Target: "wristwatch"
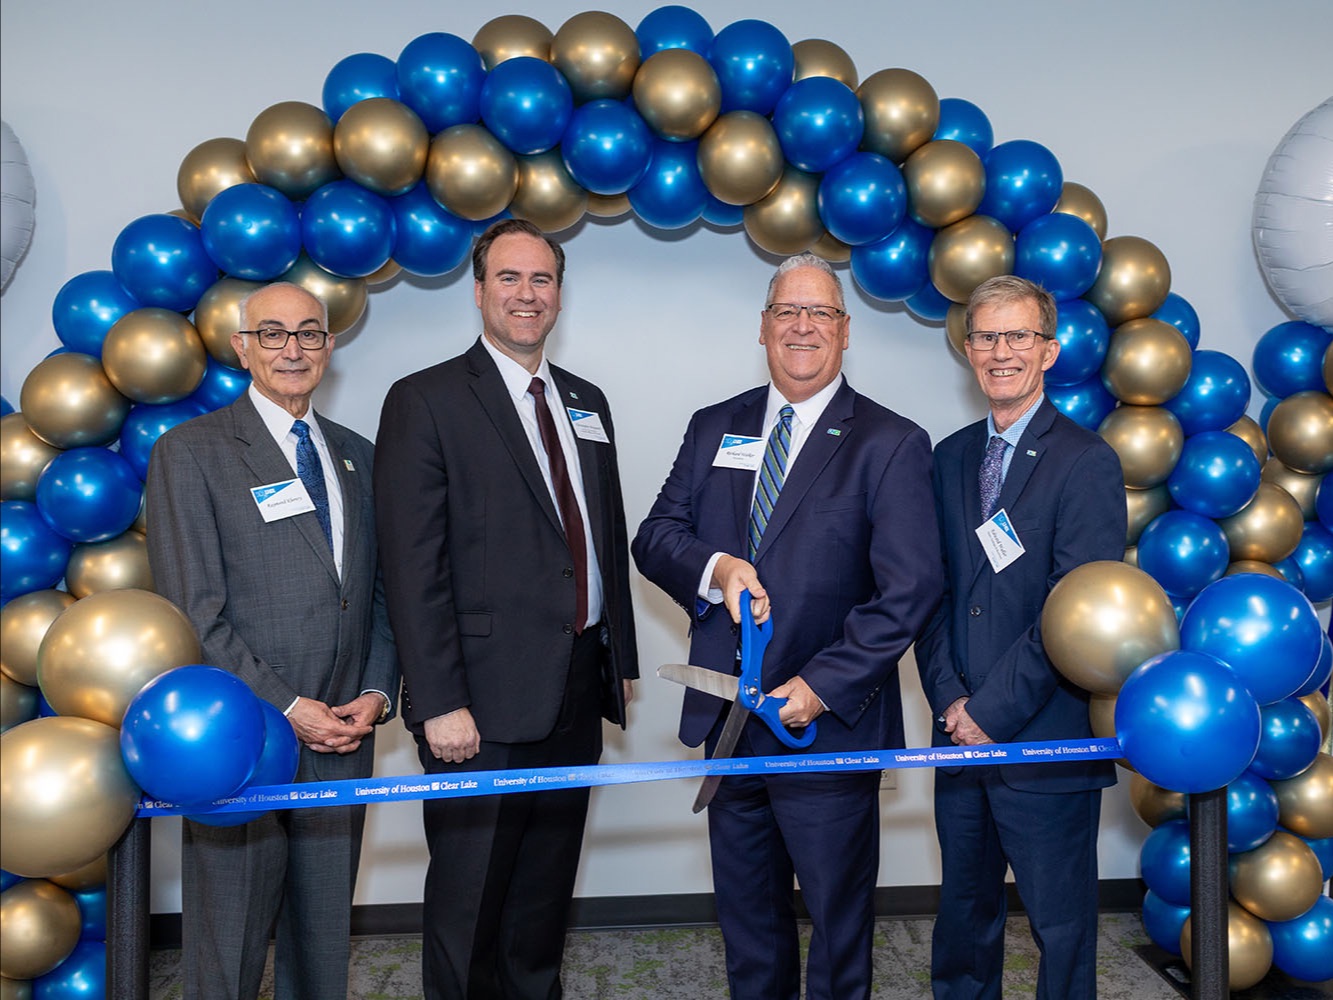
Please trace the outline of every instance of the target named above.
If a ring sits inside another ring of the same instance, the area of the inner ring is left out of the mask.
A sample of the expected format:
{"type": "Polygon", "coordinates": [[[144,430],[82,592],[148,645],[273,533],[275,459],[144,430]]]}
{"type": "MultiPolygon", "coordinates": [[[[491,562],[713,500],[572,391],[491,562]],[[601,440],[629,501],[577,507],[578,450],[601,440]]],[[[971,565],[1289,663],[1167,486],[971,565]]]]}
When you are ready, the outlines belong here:
{"type": "Polygon", "coordinates": [[[386,696],[384,705],[381,712],[376,720],[376,724],[381,724],[385,722],[389,719],[391,712],[391,704],[388,698],[386,696]]]}

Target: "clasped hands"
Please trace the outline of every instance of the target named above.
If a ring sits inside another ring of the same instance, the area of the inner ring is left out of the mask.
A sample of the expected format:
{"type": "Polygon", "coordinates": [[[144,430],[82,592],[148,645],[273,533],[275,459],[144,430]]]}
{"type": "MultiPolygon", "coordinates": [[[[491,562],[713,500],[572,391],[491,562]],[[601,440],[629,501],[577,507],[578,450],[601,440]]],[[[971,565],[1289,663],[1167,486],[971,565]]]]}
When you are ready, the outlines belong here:
{"type": "Polygon", "coordinates": [[[944,729],[951,737],[954,744],[964,746],[971,746],[989,744],[994,742],[968,714],[966,707],[969,698],[965,696],[957,699],[946,708],[944,714],[944,729]]]}
{"type": "Polygon", "coordinates": [[[313,752],[345,754],[353,752],[359,748],[363,739],[370,734],[386,703],[385,697],[377,692],[366,692],[344,705],[330,706],[314,699],[299,697],[287,715],[299,740],[313,752]]]}

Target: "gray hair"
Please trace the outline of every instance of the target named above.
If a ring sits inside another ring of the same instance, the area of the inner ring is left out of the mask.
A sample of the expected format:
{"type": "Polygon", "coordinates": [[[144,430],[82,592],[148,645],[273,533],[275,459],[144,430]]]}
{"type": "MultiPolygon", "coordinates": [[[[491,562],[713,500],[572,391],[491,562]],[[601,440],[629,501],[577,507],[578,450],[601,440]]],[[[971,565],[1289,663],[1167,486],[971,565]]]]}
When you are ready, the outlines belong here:
{"type": "Polygon", "coordinates": [[[1010,274],[992,277],[978,285],[969,296],[965,318],[967,332],[972,332],[974,314],[978,309],[989,305],[1028,301],[1036,302],[1039,312],[1040,332],[1051,338],[1055,337],[1058,323],[1057,306],[1053,297],[1045,288],[1025,278],[1010,274]]]}
{"type": "Polygon", "coordinates": [[[837,296],[836,306],[840,309],[845,309],[845,299],[841,280],[829,262],[811,252],[805,252],[786,259],[778,266],[769,283],[766,295],[765,305],[771,305],[778,281],[785,273],[802,268],[812,268],[829,276],[833,281],[837,296]]]}
{"type": "Polygon", "coordinates": [[[319,307],[321,323],[327,331],[328,321],[328,306],[321,298],[300,285],[289,281],[275,281],[254,290],[246,295],[239,303],[239,329],[246,329],[250,328],[249,313],[249,306],[251,301],[255,296],[276,288],[288,288],[295,289],[308,295],[315,300],[319,307]]]}

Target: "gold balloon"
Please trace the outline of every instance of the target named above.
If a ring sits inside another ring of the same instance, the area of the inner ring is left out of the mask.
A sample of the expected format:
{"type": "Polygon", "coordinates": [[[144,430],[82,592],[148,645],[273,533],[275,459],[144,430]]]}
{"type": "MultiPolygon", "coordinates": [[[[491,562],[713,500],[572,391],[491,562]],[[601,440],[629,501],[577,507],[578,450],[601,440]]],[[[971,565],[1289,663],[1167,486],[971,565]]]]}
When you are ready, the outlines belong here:
{"type": "Polygon", "coordinates": [[[396,261],[390,259],[377,270],[363,279],[367,285],[378,285],[386,283],[398,276],[402,269],[396,261]]]}
{"type": "Polygon", "coordinates": [[[1229,862],[1231,895],[1252,914],[1268,921],[1283,921],[1293,919],[1309,910],[1322,894],[1323,878],[1319,860],[1311,847],[1300,838],[1278,829],[1260,846],[1249,851],[1231,855],[1229,862]]]}
{"type": "Polygon", "coordinates": [[[480,28],[471,42],[481,56],[488,72],[500,63],[512,58],[523,56],[533,57],[549,61],[553,36],[549,29],[539,21],[525,15],[512,14],[496,17],[480,28]]]}
{"type": "Polygon", "coordinates": [[[966,353],[966,337],[968,332],[966,324],[966,304],[954,302],[950,305],[946,314],[945,322],[947,338],[957,358],[970,366],[966,353]]]}
{"type": "Polygon", "coordinates": [[[1333,757],[1326,753],[1320,752],[1310,767],[1290,779],[1270,782],[1279,800],[1279,821],[1282,826],[1300,836],[1310,839],[1321,839],[1333,836],[1333,757]]]}
{"type": "Polygon", "coordinates": [[[321,186],[339,178],[340,173],[333,146],[333,126],[324,110],[304,102],[288,101],[272,105],[254,119],[246,135],[246,153],[248,162],[257,180],[275,188],[292,199],[304,199],[321,186]]]}
{"type": "Polygon", "coordinates": [[[782,178],[785,160],[777,135],[768,119],[754,112],[739,110],[722,115],[709,127],[700,140],[697,161],[704,184],[713,195],[726,204],[748,205],[760,200],[772,192],[782,178]]]}
{"type": "Polygon", "coordinates": [[[939,99],[935,90],[924,78],[910,70],[899,68],[880,70],[864,80],[856,91],[864,112],[865,126],[862,148],[882,155],[900,164],[918,147],[931,140],[938,126],[940,113],[939,99]]]}
{"type": "Polygon", "coordinates": [[[1128,565],[1137,568],[1139,567],[1138,554],[1137,545],[1131,545],[1126,548],[1122,561],[1128,565]]]}
{"type": "Polygon", "coordinates": [[[1174,414],[1161,407],[1122,405],[1111,411],[1098,427],[1098,432],[1119,455],[1127,487],[1141,491],[1164,483],[1180,458],[1184,441],[1183,430],[1174,414]]]}
{"type": "Polygon", "coordinates": [[[41,642],[52,623],[63,611],[75,602],[76,597],[63,591],[51,589],[34,591],[12,599],[0,609],[0,671],[21,684],[31,686],[38,685],[38,653],[41,642]]]}
{"type": "Polygon", "coordinates": [[[1068,572],[1049,592],[1041,616],[1041,635],[1045,652],[1059,671],[1073,683],[1095,694],[1115,695],[1126,678],[1148,658],[1180,647],[1177,619],[1170,599],[1150,575],[1123,562],[1106,560],[1086,563],[1068,572]]]}
{"type": "Polygon", "coordinates": [[[629,94],[640,65],[640,48],[634,29],[617,16],[601,11],[587,11],[570,17],[554,35],[549,48],[551,62],[568,81],[576,103],[606,98],[620,100],[629,94]]]}
{"type": "Polygon", "coordinates": [[[721,104],[720,84],[712,67],[701,55],[687,49],[667,49],[655,53],[641,64],[633,81],[633,94],[636,108],[649,126],[659,135],[672,140],[687,140],[697,138],[717,119],[721,104]]]}
{"type": "Polygon", "coordinates": [[[364,311],[367,301],[367,279],[345,277],[332,274],[315,263],[303,252],[291,269],[279,279],[298,285],[321,301],[328,311],[328,328],[330,333],[337,334],[344,332],[357,322],[364,311]]]}
{"type": "Polygon", "coordinates": [[[38,713],[40,691],[35,687],[24,685],[13,679],[7,674],[0,673],[0,733],[34,719],[38,713]]]}
{"type": "Polygon", "coordinates": [[[37,481],[49,462],[60,454],[60,449],[52,446],[33,433],[21,412],[13,412],[0,419],[0,499],[34,501],[37,481]]]}
{"type": "Polygon", "coordinates": [[[1192,351],[1187,340],[1176,327],[1157,319],[1145,317],[1124,322],[1113,331],[1102,370],[1102,380],[1110,392],[1122,402],[1142,406],[1156,406],[1176,396],[1189,377],[1192,364],[1192,351]]]}
{"type": "Polygon", "coordinates": [[[1130,320],[1148,316],[1162,305],[1170,291],[1170,269],[1166,258],[1155,245],[1139,237],[1121,236],[1103,241],[1101,270],[1085,297],[1101,310],[1110,326],[1116,327],[1130,320]]]}
{"type": "Polygon", "coordinates": [[[1082,219],[1092,228],[1100,240],[1105,240],[1108,226],[1107,214],[1103,204],[1095,193],[1085,186],[1074,182],[1064,182],[1061,195],[1053,211],[1065,214],[1070,214],[1082,219]]]}
{"type": "Polygon", "coordinates": [[[1089,717],[1091,730],[1094,736],[1100,738],[1111,738],[1116,736],[1114,718],[1115,704],[1117,699],[1117,695],[1091,694],[1089,700],[1089,717]]]}
{"type": "Polygon", "coordinates": [[[145,536],[132,531],[126,531],[121,535],[106,541],[74,545],[66,570],[66,585],[73,597],[82,598],[94,593],[111,590],[135,589],[153,591],[153,578],[150,569],[145,536]]]}
{"type": "Polygon", "coordinates": [[[1326,696],[1318,690],[1299,698],[1315,715],[1320,727],[1321,735],[1322,752],[1326,754],[1330,753],[1329,744],[1330,738],[1333,738],[1333,710],[1326,696]]]}
{"type": "Polygon", "coordinates": [[[558,149],[544,153],[518,157],[519,182],[517,191],[509,207],[514,217],[531,221],[546,233],[559,231],[575,224],[585,213],[589,194],[569,174],[558,149]]]}
{"type": "Polygon", "coordinates": [[[1270,564],[1258,561],[1248,560],[1239,560],[1229,563],[1224,575],[1229,576],[1250,573],[1257,573],[1273,577],[1280,580],[1285,580],[1280,571],[1270,564]]]}
{"type": "Polygon", "coordinates": [[[426,166],[431,137],[418,115],[407,105],[389,98],[379,97],[359,101],[345,111],[333,131],[333,147],[338,166],[345,176],[370,190],[387,197],[401,195],[412,189],[421,179],[426,166]]]}
{"type": "Polygon", "coordinates": [[[199,662],[201,652],[196,633],[188,618],[172,602],[145,590],[127,589],[97,592],[78,601],[55,619],[39,646],[38,677],[44,696],[60,715],[84,717],[118,728],[130,701],[146,683],[169,669],[199,662]]]}
{"type": "MultiPolygon", "coordinates": [[[[1264,922],[1233,901],[1228,901],[1228,984],[1231,991],[1243,990],[1258,983],[1268,973],[1272,963],[1273,949],[1270,931],[1264,922]]],[[[1192,916],[1185,918],[1181,933],[1180,947],[1187,968],[1192,964],[1192,916]]]]}
{"type": "Polygon", "coordinates": [[[813,77],[829,77],[841,82],[854,92],[858,86],[858,75],[854,62],[844,49],[832,42],[822,39],[805,39],[792,44],[794,63],[793,82],[813,77]]]}
{"type": "Polygon", "coordinates": [[[92,861],[69,872],[48,877],[49,881],[72,892],[81,892],[98,888],[106,884],[108,880],[108,857],[104,854],[92,861]]]}
{"type": "Polygon", "coordinates": [[[825,232],[818,213],[819,175],[807,173],[789,166],[772,192],[759,201],[745,208],[743,215],[745,229],[751,240],[766,252],[780,256],[791,256],[808,250],[825,232]]]}
{"type": "Polygon", "coordinates": [[[253,183],[256,179],[247,159],[245,142],[235,138],[214,138],[199,144],[188,153],[180,165],[177,176],[177,191],[187,218],[197,225],[210,201],[221,191],[243,183],[253,183]]]}
{"type": "Polygon", "coordinates": [[[1331,343],[1325,352],[1322,369],[1324,383],[1327,390],[1330,394],[1333,394],[1333,343],[1331,343]]]}
{"type": "Polygon", "coordinates": [[[1316,502],[1318,489],[1322,479],[1320,475],[1302,473],[1288,467],[1278,458],[1274,457],[1267,460],[1262,468],[1261,481],[1280,486],[1294,498],[1300,507],[1303,520],[1308,521],[1316,518],[1316,502]]]}
{"type": "Polygon", "coordinates": [[[459,124],[440,132],[431,143],[425,173],[427,186],[436,200],[454,214],[471,221],[489,219],[503,211],[513,198],[518,186],[518,166],[513,154],[484,127],[474,124],[459,124]]]}
{"type": "Polygon", "coordinates": [[[1269,459],[1269,450],[1266,436],[1256,421],[1247,416],[1242,416],[1237,422],[1225,429],[1230,433],[1241,438],[1250,446],[1262,466],[1269,459]]]}
{"type": "Polygon", "coordinates": [[[0,1000],[32,1000],[33,980],[13,980],[0,975],[0,1000]]]}
{"type": "Polygon", "coordinates": [[[81,929],[81,917],[78,903],[69,892],[43,879],[30,879],[18,882],[0,895],[0,974],[9,979],[33,979],[51,971],[68,957],[78,943],[81,929]]]}
{"type": "Polygon", "coordinates": [[[851,247],[825,231],[810,248],[810,251],[828,262],[836,264],[849,262],[851,255],[851,247]]]}
{"type": "Polygon", "coordinates": [[[1187,797],[1184,793],[1163,788],[1153,783],[1136,772],[1129,779],[1129,796],[1131,805],[1138,816],[1151,827],[1155,827],[1169,820],[1187,817],[1187,797]]]}
{"type": "Polygon", "coordinates": [[[600,218],[614,218],[624,215],[633,209],[627,193],[612,195],[599,195],[590,193],[588,198],[587,213],[600,218]]]}
{"type": "Polygon", "coordinates": [[[231,343],[231,336],[241,328],[239,311],[240,303],[259,288],[264,287],[263,283],[224,276],[207,289],[196,304],[193,321],[196,330],[207,351],[218,363],[234,369],[241,369],[241,362],[231,343]]]}
{"type": "Polygon", "coordinates": [[[1159,515],[1169,510],[1173,504],[1167,485],[1163,484],[1145,489],[1126,489],[1128,521],[1127,545],[1136,545],[1144,528],[1159,515]]]}
{"type": "Polygon", "coordinates": [[[118,730],[90,719],[57,716],[40,718],[8,730],[0,739],[0,868],[22,876],[38,878],[70,872],[95,860],[116,842],[132,820],[142,793],[127,773],[121,755],[118,730]]]}
{"type": "Polygon", "coordinates": [[[131,530],[142,535],[146,536],[147,532],[147,513],[145,500],[141,499],[140,508],[139,512],[135,520],[131,525],[129,530],[131,530]]]}
{"type": "Polygon", "coordinates": [[[1013,237],[1002,223],[988,216],[973,215],[938,231],[932,241],[928,257],[930,277],[936,288],[946,297],[957,303],[965,303],[973,289],[987,279],[1012,272],[1015,254],[1013,237]]]}
{"type": "Polygon", "coordinates": [[[107,376],[123,395],[140,403],[161,404],[177,401],[191,394],[203,379],[207,365],[207,351],[195,327],[178,312],[150,306],[127,313],[112,326],[104,341],[102,359],[107,376]]]}
{"type": "Polygon", "coordinates": [[[1271,564],[1281,561],[1294,552],[1301,539],[1304,523],[1299,504],[1286,490],[1272,483],[1261,482],[1254,498],[1236,514],[1217,521],[1228,540],[1231,559],[1271,564]]]}
{"type": "Polygon", "coordinates": [[[1323,391],[1303,391],[1290,396],[1279,402],[1270,415],[1267,427],[1269,444],[1275,456],[1291,469],[1308,475],[1322,475],[1333,469],[1333,397],[1323,391]]]}
{"type": "Polygon", "coordinates": [[[45,358],[31,370],[21,387],[19,408],[31,431],[44,441],[58,449],[104,445],[116,439],[132,402],[117,391],[98,360],[86,354],[68,353],[45,358]]]}
{"type": "Polygon", "coordinates": [[[983,199],[985,188],[985,172],[981,159],[968,145],[952,140],[935,140],[924,144],[908,156],[901,169],[908,194],[908,210],[913,219],[927,227],[941,228],[971,216],[983,199]]]}

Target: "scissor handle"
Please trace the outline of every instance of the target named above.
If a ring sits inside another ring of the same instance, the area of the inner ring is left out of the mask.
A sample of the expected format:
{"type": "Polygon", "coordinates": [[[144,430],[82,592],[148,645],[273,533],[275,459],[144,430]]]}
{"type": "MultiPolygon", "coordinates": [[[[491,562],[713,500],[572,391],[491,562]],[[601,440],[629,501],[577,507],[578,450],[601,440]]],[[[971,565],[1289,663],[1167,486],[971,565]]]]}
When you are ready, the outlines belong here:
{"type": "Polygon", "coordinates": [[[804,749],[814,742],[817,732],[816,722],[812,721],[800,736],[796,736],[779,718],[780,709],[788,700],[780,697],[764,696],[762,688],[762,664],[764,653],[773,633],[773,625],[771,617],[758,626],[754,621],[749,590],[745,589],[739,596],[742,629],[741,648],[741,671],[738,699],[745,707],[760,716],[781,742],[794,749],[804,749]]]}

